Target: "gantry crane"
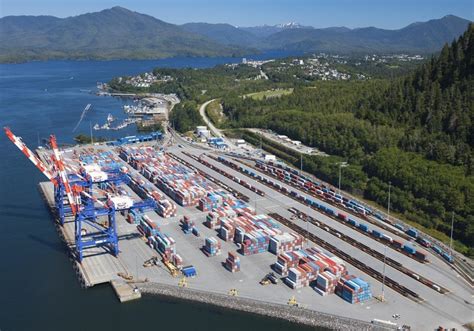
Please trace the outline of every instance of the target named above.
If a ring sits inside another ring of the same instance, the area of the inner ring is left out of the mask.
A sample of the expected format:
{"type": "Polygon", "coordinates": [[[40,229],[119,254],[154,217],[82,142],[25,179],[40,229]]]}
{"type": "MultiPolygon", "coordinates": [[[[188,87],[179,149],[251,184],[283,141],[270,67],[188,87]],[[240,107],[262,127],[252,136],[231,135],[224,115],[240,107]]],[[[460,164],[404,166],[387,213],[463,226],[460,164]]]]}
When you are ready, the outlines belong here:
{"type": "Polygon", "coordinates": [[[61,225],[63,225],[67,214],[74,216],[75,230],[76,256],[81,263],[84,249],[92,247],[107,246],[111,249],[112,254],[117,256],[119,252],[115,216],[115,211],[135,209],[156,209],[156,200],[148,199],[136,203],[130,197],[116,196],[108,196],[106,204],[92,196],[92,184],[120,184],[129,182],[129,176],[121,172],[104,172],[97,168],[87,171],[87,167],[82,167],[80,173],[67,174],[66,170],[72,167],[66,165],[58,148],[55,136],[50,135],[50,145],[53,151],[52,162],[52,168],[46,165],[25,145],[20,137],[15,136],[9,128],[4,127],[7,136],[54,185],[55,208],[61,225]],[[108,217],[108,225],[104,226],[98,222],[98,218],[103,216],[108,217]],[[85,233],[84,224],[98,231],[95,233],[85,233]],[[95,203],[100,204],[98,208],[95,203]],[[68,204],[65,204],[65,197],[68,204]]]}
{"type": "Polygon", "coordinates": [[[118,237],[116,227],[115,212],[118,211],[136,209],[144,210],[151,209],[156,209],[156,201],[152,199],[148,199],[143,201],[137,202],[126,196],[110,196],[105,203],[97,199],[85,191],[82,191],[83,201],[83,207],[77,215],[75,221],[75,231],[76,255],[79,261],[82,261],[84,254],[84,250],[91,247],[107,246],[115,257],[119,254],[118,241],[118,237]],[[88,234],[84,232],[84,225],[88,225],[98,232],[88,234]],[[98,221],[98,217],[108,216],[108,224],[105,226],[98,221]],[[96,202],[100,207],[95,206],[96,202]]]}

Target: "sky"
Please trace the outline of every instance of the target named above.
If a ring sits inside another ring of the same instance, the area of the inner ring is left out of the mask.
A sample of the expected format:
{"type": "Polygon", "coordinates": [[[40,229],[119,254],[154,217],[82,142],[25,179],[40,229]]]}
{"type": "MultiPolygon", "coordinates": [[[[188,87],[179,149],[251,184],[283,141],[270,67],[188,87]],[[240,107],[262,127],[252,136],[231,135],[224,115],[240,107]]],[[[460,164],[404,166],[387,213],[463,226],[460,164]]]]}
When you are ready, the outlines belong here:
{"type": "Polygon", "coordinates": [[[316,27],[345,26],[350,28],[372,26],[389,29],[397,29],[414,22],[425,21],[451,14],[474,21],[474,0],[252,0],[79,0],[0,0],[0,17],[12,15],[51,15],[59,17],[73,16],[85,13],[98,11],[116,6],[121,6],[131,10],[150,15],[170,23],[179,24],[190,22],[226,23],[238,26],[253,26],[266,24],[271,25],[290,22],[295,22],[316,27]]]}

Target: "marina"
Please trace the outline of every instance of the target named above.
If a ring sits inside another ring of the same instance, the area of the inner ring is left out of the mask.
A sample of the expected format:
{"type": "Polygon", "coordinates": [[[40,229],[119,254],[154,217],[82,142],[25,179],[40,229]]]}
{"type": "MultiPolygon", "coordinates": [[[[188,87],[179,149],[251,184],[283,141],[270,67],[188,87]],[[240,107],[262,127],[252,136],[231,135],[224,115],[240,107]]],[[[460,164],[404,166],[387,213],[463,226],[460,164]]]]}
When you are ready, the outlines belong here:
{"type": "Polygon", "coordinates": [[[96,123],[93,127],[94,130],[119,130],[127,127],[128,126],[136,123],[139,122],[139,119],[129,118],[124,119],[123,121],[118,124],[113,124],[118,121],[109,113],[106,121],[103,125],[99,125],[99,123],[96,123]]]}

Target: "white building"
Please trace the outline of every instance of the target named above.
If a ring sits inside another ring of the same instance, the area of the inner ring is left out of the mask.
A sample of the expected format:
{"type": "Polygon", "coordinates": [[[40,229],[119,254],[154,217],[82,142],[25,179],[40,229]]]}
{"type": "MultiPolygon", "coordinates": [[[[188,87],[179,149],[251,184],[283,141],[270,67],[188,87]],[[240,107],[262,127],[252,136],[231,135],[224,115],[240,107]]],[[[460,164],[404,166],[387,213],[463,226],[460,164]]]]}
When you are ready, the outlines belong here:
{"type": "Polygon", "coordinates": [[[197,126],[196,129],[196,133],[199,137],[201,131],[205,131],[207,130],[207,126],[197,126]]]}
{"type": "Polygon", "coordinates": [[[276,156],[271,154],[264,154],[264,158],[265,162],[275,162],[276,160],[276,156]]]}
{"type": "Polygon", "coordinates": [[[236,146],[238,147],[242,147],[246,146],[246,141],[242,139],[238,139],[237,141],[236,139],[236,146]]]}
{"type": "Polygon", "coordinates": [[[210,130],[201,130],[198,132],[198,136],[201,137],[209,138],[211,135],[210,130]]]}

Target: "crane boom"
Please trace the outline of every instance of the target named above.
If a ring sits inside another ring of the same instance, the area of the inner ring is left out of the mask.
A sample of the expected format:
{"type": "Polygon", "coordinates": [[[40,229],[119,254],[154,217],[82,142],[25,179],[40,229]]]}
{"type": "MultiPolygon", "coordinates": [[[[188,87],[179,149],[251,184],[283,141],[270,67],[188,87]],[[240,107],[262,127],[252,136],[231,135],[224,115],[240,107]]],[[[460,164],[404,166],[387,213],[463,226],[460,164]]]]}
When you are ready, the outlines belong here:
{"type": "Polygon", "coordinates": [[[80,194],[82,194],[93,201],[98,203],[99,204],[103,207],[107,207],[108,206],[101,201],[84,191],[81,191],[80,194]]]}
{"type": "Polygon", "coordinates": [[[8,127],[4,127],[5,132],[7,136],[25,155],[47,178],[55,184],[56,182],[55,176],[53,174],[43,162],[27,147],[20,137],[15,136],[12,131],[8,127]]]}
{"type": "Polygon", "coordinates": [[[63,185],[66,192],[67,197],[70,204],[71,210],[75,216],[78,210],[78,205],[75,200],[73,192],[69,183],[67,173],[66,173],[64,164],[60,155],[55,136],[50,134],[50,143],[53,150],[56,166],[63,185]]]}

